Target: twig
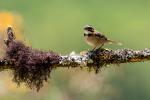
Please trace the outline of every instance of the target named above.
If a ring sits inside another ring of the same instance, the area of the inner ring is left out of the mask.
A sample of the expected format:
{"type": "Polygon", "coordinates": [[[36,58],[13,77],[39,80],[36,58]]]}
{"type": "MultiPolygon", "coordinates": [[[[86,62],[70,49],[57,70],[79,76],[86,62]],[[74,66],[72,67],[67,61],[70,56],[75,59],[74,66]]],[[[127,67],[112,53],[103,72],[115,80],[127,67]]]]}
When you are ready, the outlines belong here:
{"type": "Polygon", "coordinates": [[[52,51],[43,51],[32,49],[32,48],[25,45],[22,42],[15,40],[14,32],[10,26],[7,30],[8,38],[4,41],[6,45],[6,52],[5,57],[3,57],[0,61],[0,71],[2,71],[6,69],[9,69],[13,71],[13,81],[20,85],[21,83],[25,83],[28,87],[32,89],[36,87],[37,91],[43,86],[43,82],[48,80],[50,76],[50,72],[54,69],[60,67],[86,67],[90,69],[94,69],[96,73],[98,73],[100,69],[106,66],[107,65],[114,64],[129,63],[134,62],[138,62],[150,60],[150,49],[146,49],[138,51],[134,51],[129,49],[121,49],[113,51],[114,50],[103,49],[99,49],[93,52],[89,51],[90,52],[86,52],[81,55],[79,54],[75,54],[73,51],[71,54],[64,56],[58,54],[52,51]]]}

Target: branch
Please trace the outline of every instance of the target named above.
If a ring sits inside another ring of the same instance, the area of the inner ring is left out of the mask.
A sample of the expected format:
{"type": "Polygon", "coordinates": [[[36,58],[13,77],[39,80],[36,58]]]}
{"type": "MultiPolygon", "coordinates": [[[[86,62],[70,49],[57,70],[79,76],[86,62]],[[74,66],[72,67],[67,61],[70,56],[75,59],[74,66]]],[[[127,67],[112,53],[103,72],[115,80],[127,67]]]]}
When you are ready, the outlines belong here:
{"type": "Polygon", "coordinates": [[[47,82],[50,76],[50,72],[54,69],[58,68],[59,67],[71,67],[75,68],[76,67],[80,67],[82,68],[87,67],[89,70],[94,69],[96,73],[98,73],[100,69],[108,65],[113,64],[129,63],[134,62],[138,62],[150,60],[150,49],[146,49],[138,51],[134,51],[129,49],[123,49],[115,50],[103,49],[103,48],[95,50],[94,52],[90,51],[84,52],[81,53],[83,54],[75,54],[73,51],[71,54],[64,56],[58,54],[52,51],[42,51],[33,49],[30,47],[25,45],[23,42],[15,40],[14,32],[13,31],[11,27],[8,27],[7,31],[8,37],[6,40],[4,40],[6,47],[5,52],[6,50],[6,52],[5,56],[1,59],[0,60],[0,71],[2,71],[6,69],[12,70],[14,76],[13,77],[13,81],[19,85],[24,82],[26,86],[32,89],[36,87],[37,91],[43,86],[43,82],[47,82]]]}

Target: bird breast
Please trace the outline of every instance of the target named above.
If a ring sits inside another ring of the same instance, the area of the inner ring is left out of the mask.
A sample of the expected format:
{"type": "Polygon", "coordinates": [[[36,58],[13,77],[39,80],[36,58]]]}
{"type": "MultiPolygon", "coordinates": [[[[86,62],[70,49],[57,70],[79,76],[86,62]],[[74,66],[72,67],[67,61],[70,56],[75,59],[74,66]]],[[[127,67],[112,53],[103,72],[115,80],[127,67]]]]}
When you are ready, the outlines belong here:
{"type": "Polygon", "coordinates": [[[93,47],[100,45],[102,43],[98,43],[100,42],[99,39],[94,36],[85,36],[84,39],[87,44],[93,47]]]}

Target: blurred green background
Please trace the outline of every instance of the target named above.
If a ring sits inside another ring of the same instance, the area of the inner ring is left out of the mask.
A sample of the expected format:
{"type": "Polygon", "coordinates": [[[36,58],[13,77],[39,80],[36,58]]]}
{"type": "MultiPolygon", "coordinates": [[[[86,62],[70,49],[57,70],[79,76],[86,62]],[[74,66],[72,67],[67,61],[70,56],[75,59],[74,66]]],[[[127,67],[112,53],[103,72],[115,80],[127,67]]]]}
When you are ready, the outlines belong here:
{"type": "MultiPolygon", "coordinates": [[[[108,45],[104,47],[113,49],[126,48],[137,50],[149,48],[150,44],[150,0],[0,0],[0,12],[9,12],[18,14],[22,17],[23,21],[23,30],[25,41],[27,40],[32,47],[38,49],[49,50],[53,50],[58,52],[62,54],[67,54],[73,51],[79,52],[90,48],[83,40],[83,27],[87,24],[93,25],[100,31],[104,33],[112,39],[122,42],[124,46],[108,45]]],[[[150,62],[145,62],[143,63],[125,64],[121,64],[120,67],[113,65],[107,67],[103,69],[100,73],[96,75],[92,72],[89,73],[86,69],[82,70],[78,69],[57,69],[51,73],[51,77],[50,82],[43,87],[39,93],[36,93],[35,91],[27,89],[23,86],[18,88],[10,85],[15,84],[11,82],[11,73],[8,75],[9,72],[1,72],[0,81],[0,100],[66,100],[150,100],[150,77],[149,79],[150,71],[150,62]]]]}

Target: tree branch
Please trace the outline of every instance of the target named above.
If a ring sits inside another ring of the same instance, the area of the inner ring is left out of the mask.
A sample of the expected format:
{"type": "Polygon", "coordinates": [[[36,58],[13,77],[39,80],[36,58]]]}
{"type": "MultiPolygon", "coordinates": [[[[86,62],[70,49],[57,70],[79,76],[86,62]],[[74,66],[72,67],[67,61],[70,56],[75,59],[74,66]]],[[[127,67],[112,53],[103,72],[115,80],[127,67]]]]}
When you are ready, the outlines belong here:
{"type": "Polygon", "coordinates": [[[36,87],[37,91],[43,86],[43,82],[48,80],[50,76],[50,72],[54,69],[60,67],[82,67],[80,68],[86,67],[90,69],[88,70],[94,69],[96,73],[98,73],[100,69],[106,66],[107,65],[114,64],[129,63],[134,62],[138,62],[150,60],[150,49],[146,49],[138,51],[135,51],[128,49],[111,50],[107,49],[98,49],[93,52],[92,51],[82,52],[82,54],[75,54],[73,51],[71,54],[64,56],[58,54],[52,51],[42,51],[33,49],[30,47],[26,46],[23,42],[15,40],[14,32],[13,31],[11,27],[8,27],[7,31],[8,37],[6,40],[4,40],[6,47],[6,53],[4,57],[0,59],[0,71],[2,71],[6,69],[9,69],[13,71],[13,81],[20,85],[21,83],[25,83],[28,87],[32,89],[36,87]]]}

